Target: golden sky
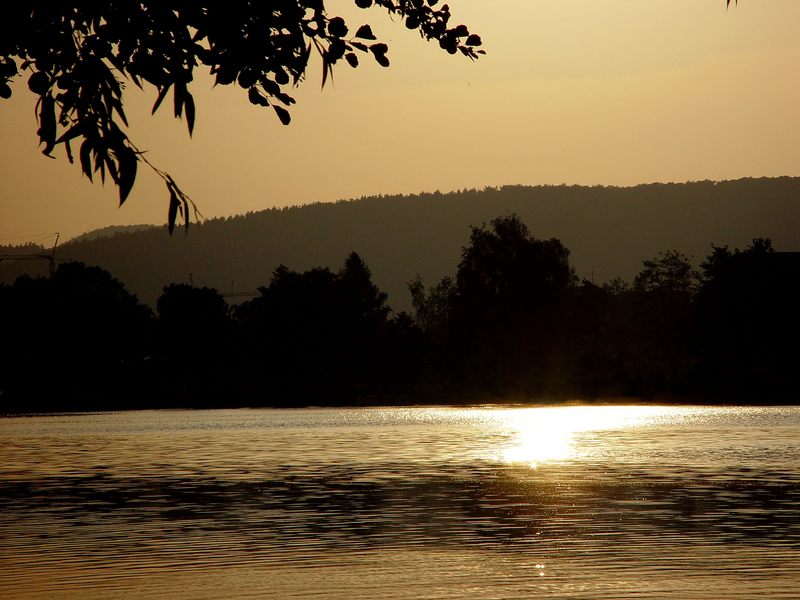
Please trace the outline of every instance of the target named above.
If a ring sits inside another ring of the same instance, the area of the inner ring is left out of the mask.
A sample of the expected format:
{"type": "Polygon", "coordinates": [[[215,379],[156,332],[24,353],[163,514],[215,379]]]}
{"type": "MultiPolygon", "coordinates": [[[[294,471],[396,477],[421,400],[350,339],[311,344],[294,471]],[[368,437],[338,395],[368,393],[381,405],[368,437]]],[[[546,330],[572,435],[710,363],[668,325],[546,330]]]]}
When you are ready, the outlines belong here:
{"type": "MultiPolygon", "coordinates": [[[[199,111],[193,139],[188,138],[185,123],[172,119],[168,104],[153,119],[149,115],[155,91],[129,90],[127,103],[131,137],[153,162],[171,173],[208,218],[268,208],[376,194],[408,193],[513,184],[631,184],[659,181],[681,181],[800,174],[800,2],[796,0],[743,0],[726,12],[723,0],[450,0],[454,18],[482,36],[487,55],[476,62],[447,54],[376,9],[358,10],[350,0],[328,0],[329,13],[346,16],[352,28],[366,21],[390,48],[388,70],[366,59],[356,71],[343,64],[335,73],[334,83],[320,92],[320,62],[316,60],[298,91],[291,126],[283,127],[271,110],[251,106],[241,88],[211,88],[210,78],[197,77],[193,89],[199,111]]],[[[109,224],[164,223],[168,199],[160,180],[143,168],[127,204],[117,209],[117,193],[111,185],[90,184],[59,150],[55,161],[38,152],[33,100],[23,80],[16,80],[13,100],[0,101],[0,244],[19,243],[58,230],[64,239],[109,224]]]]}

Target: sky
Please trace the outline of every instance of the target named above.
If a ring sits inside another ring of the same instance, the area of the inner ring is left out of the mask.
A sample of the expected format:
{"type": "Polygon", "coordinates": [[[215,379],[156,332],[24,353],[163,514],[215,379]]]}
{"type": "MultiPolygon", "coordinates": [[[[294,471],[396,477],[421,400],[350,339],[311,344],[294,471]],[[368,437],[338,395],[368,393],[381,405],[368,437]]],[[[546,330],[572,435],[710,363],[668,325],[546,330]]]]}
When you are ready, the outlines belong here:
{"type": "MultiPolygon", "coordinates": [[[[788,175],[800,176],[800,3],[796,0],[743,0],[726,11],[724,0],[450,0],[454,23],[462,22],[481,35],[487,55],[475,62],[445,53],[378,9],[359,10],[351,0],[328,0],[329,14],[345,16],[351,29],[367,22],[390,49],[388,70],[367,59],[355,70],[343,63],[334,73],[334,82],[321,89],[321,61],[313,60],[305,80],[296,91],[291,125],[283,127],[270,109],[251,106],[243,90],[230,86],[213,88],[211,78],[197,74],[192,90],[198,107],[194,135],[190,140],[185,123],[173,118],[168,105],[151,118],[155,89],[130,86],[125,96],[131,138],[155,164],[171,173],[207,219],[278,207],[380,194],[412,193],[515,184],[635,185],[639,183],[788,175]]],[[[114,186],[90,183],[59,149],[56,161],[43,156],[37,148],[34,100],[23,80],[17,80],[12,100],[0,100],[0,244],[18,244],[60,232],[63,240],[103,226],[166,222],[167,196],[161,180],[141,167],[133,192],[122,208],[114,186]]]]}

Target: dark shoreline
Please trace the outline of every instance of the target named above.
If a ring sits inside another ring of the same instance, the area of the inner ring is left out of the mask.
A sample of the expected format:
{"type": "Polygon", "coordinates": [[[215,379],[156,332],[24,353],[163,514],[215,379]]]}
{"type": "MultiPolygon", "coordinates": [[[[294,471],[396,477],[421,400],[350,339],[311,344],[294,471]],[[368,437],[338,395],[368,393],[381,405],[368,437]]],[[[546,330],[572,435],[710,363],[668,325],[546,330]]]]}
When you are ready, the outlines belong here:
{"type": "Polygon", "coordinates": [[[800,406],[796,400],[770,398],[760,402],[746,401],[740,398],[721,400],[716,398],[696,396],[655,395],[647,397],[620,396],[595,398],[570,398],[566,399],[546,398],[529,399],[485,397],[475,394],[467,398],[454,396],[442,397],[437,401],[430,398],[404,395],[395,397],[365,398],[333,403],[305,402],[235,402],[223,403],[197,399],[158,403],[154,402],[142,403],[126,402],[113,405],[91,401],[79,403],[72,407],[47,405],[43,402],[29,409],[9,407],[0,408],[0,418],[7,418],[31,416],[49,416],[138,411],[213,410],[312,409],[399,408],[516,408],[594,406],[736,406],[760,407],[769,406],[800,406]]]}

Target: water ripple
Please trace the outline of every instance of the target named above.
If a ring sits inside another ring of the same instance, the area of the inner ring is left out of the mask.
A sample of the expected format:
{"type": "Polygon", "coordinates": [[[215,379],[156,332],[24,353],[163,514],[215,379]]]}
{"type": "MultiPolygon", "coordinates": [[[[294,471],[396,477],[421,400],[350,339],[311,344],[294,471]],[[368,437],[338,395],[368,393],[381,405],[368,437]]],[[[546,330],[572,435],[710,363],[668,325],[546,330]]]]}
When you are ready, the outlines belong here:
{"type": "Polygon", "coordinates": [[[719,598],[791,598],[800,575],[800,434],[800,410],[786,408],[573,407],[566,409],[386,409],[281,411],[173,411],[9,419],[0,421],[0,537],[0,597],[262,597],[529,598],[719,598]],[[535,441],[543,426],[554,451],[535,441]]]}

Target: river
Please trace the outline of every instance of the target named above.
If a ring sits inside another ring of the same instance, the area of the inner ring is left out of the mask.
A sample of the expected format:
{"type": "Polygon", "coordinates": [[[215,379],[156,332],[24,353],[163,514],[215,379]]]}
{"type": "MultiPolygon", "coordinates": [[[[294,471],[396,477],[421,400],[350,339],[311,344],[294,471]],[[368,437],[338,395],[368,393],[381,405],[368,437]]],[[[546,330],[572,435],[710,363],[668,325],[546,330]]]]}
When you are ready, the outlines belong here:
{"type": "Polygon", "coordinates": [[[631,406],[309,409],[285,410],[143,411],[1,418],[0,427],[0,598],[19,598],[624,598],[672,599],[797,598],[800,594],[800,407],[631,406]]]}

